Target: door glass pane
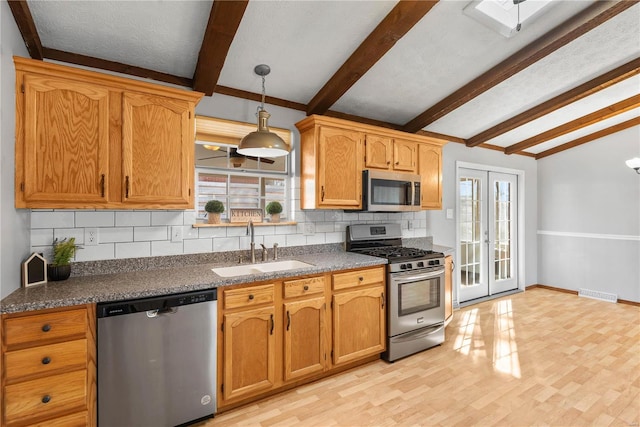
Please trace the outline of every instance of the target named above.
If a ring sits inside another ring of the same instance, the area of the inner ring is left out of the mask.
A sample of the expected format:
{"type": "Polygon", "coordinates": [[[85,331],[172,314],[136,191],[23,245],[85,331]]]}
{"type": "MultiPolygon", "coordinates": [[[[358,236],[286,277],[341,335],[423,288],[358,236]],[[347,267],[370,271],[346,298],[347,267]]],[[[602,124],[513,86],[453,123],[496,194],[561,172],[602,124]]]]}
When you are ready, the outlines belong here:
{"type": "Polygon", "coordinates": [[[481,206],[482,202],[480,199],[480,180],[476,178],[468,178],[462,177],[459,182],[460,188],[460,205],[459,209],[460,223],[460,241],[462,253],[460,271],[460,280],[462,286],[472,286],[479,283],[481,254],[480,248],[481,234],[481,206]]]}
{"type": "Polygon", "coordinates": [[[495,207],[494,224],[495,228],[494,273],[495,280],[499,280],[510,279],[512,275],[510,269],[511,243],[511,201],[510,199],[512,191],[510,182],[495,181],[494,201],[495,207]]]}

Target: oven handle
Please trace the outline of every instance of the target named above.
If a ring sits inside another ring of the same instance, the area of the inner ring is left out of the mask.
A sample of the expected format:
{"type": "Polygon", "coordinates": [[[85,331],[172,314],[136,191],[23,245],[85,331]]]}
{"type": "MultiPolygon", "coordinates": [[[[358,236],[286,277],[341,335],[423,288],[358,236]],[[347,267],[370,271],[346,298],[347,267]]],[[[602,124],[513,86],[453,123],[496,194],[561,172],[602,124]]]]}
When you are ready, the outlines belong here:
{"type": "Polygon", "coordinates": [[[428,273],[425,273],[413,275],[402,275],[402,273],[398,274],[391,274],[391,280],[394,282],[411,281],[429,279],[434,277],[441,276],[444,272],[444,268],[443,268],[436,271],[432,271],[428,273]]]}
{"type": "Polygon", "coordinates": [[[445,327],[443,323],[438,325],[426,328],[426,330],[421,330],[403,334],[400,337],[394,338],[394,342],[414,341],[412,340],[423,338],[440,331],[445,327]]]}

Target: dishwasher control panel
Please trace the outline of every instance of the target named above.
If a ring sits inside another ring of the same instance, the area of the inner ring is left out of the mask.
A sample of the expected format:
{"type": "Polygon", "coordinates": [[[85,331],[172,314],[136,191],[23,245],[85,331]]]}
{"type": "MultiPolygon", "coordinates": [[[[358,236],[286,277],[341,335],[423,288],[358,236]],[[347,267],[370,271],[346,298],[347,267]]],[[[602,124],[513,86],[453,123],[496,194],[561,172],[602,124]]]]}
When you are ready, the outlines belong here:
{"type": "Polygon", "coordinates": [[[190,293],[183,293],[176,295],[169,295],[142,299],[104,303],[97,304],[97,317],[102,318],[144,312],[152,310],[164,310],[176,307],[213,301],[217,301],[217,289],[203,291],[198,291],[190,293]]]}

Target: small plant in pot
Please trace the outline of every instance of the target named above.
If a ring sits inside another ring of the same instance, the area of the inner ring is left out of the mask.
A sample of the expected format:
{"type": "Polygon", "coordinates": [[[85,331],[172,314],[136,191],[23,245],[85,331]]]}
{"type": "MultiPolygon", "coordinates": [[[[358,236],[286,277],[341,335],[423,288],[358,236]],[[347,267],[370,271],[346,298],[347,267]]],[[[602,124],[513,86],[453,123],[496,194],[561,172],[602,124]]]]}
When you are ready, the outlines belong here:
{"type": "Polygon", "coordinates": [[[77,249],[81,249],[81,247],[75,244],[75,238],[64,239],[60,240],[56,238],[53,242],[53,260],[47,267],[48,278],[53,281],[65,280],[69,278],[71,270],[70,261],[74,256],[77,249]]]}
{"type": "Polygon", "coordinates": [[[272,223],[276,223],[280,222],[280,213],[281,213],[283,209],[282,205],[278,202],[276,201],[272,201],[266,205],[265,211],[271,216],[271,221],[272,223]]]}
{"type": "Polygon", "coordinates": [[[223,203],[217,200],[209,200],[205,205],[205,210],[208,214],[208,224],[220,224],[220,214],[224,212],[224,207],[223,203]]]}

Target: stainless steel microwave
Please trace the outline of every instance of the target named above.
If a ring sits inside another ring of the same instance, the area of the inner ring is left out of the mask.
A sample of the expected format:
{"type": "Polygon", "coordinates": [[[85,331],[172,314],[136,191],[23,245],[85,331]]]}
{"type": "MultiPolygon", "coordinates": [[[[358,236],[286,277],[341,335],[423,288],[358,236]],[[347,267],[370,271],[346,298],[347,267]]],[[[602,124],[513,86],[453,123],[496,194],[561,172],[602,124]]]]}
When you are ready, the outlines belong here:
{"type": "Polygon", "coordinates": [[[363,211],[382,212],[417,211],[421,210],[420,189],[420,176],[416,174],[371,170],[363,170],[363,211]]]}

